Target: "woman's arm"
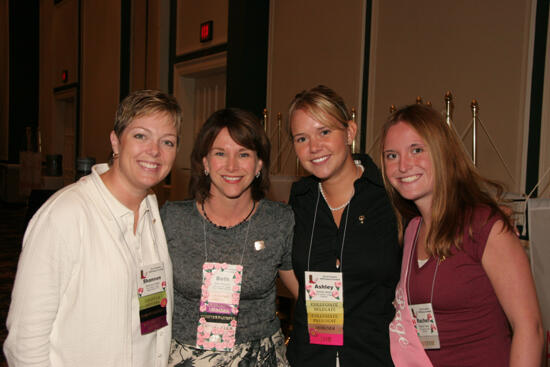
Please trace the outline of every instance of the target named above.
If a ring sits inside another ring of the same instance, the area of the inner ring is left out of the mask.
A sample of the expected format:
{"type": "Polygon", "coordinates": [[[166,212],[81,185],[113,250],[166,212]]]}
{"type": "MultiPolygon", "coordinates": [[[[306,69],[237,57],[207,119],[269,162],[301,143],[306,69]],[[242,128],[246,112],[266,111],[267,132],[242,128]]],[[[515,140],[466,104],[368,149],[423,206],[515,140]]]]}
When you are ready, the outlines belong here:
{"type": "Polygon", "coordinates": [[[295,300],[298,298],[298,286],[299,288],[298,282],[293,270],[279,270],[279,275],[283,283],[290,292],[295,300]]]}
{"type": "Polygon", "coordinates": [[[50,342],[50,336],[56,316],[63,287],[69,277],[71,256],[63,244],[62,236],[55,225],[44,214],[40,217],[34,219],[26,232],[18,265],[7,322],[8,335],[4,345],[4,353],[10,366],[49,366],[50,342]]]}
{"type": "Polygon", "coordinates": [[[482,264],[491,282],[500,303],[512,327],[513,333],[510,360],[510,367],[540,367],[543,340],[541,317],[535,287],[526,255],[519,242],[518,238],[512,233],[504,228],[503,222],[499,220],[493,226],[489,235],[484,253],[482,257],[482,264]]]}
{"type": "MultiPolygon", "coordinates": [[[[294,239],[295,222],[294,217],[294,213],[290,206],[285,211],[285,216],[289,222],[283,226],[282,230],[286,231],[285,240],[283,245],[284,247],[284,252],[282,262],[286,268],[291,270],[279,270],[279,276],[284,285],[290,292],[294,300],[298,299],[299,289],[299,284],[293,269],[292,268],[292,251],[294,239]]],[[[295,185],[293,184],[291,189],[290,200],[288,201],[293,201],[293,190],[295,185]]]]}

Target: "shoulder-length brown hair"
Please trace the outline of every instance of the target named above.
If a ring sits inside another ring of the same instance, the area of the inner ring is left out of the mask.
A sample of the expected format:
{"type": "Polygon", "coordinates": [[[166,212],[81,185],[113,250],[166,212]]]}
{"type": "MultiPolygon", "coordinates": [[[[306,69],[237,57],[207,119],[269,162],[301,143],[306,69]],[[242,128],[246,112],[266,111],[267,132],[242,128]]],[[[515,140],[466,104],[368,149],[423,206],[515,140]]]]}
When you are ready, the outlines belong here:
{"type": "Polygon", "coordinates": [[[189,194],[199,202],[204,202],[210,195],[210,187],[211,181],[210,177],[204,174],[203,158],[208,154],[216,138],[222,129],[227,128],[230,135],[233,140],[240,145],[255,152],[262,163],[262,167],[260,173],[260,177],[254,179],[251,185],[251,192],[253,200],[259,200],[265,197],[270,185],[269,175],[270,159],[270,143],[258,118],[250,112],[236,108],[227,108],[216,111],[209,117],[200,130],[194,144],[191,156],[191,178],[189,186],[189,194]]]}
{"type": "Polygon", "coordinates": [[[449,257],[451,246],[461,249],[463,236],[465,228],[472,234],[471,223],[468,219],[476,207],[481,206],[489,207],[492,215],[499,213],[504,219],[507,230],[514,230],[507,216],[496,202],[502,198],[503,186],[492,180],[487,179],[480,175],[466,152],[462,143],[453,129],[445,123],[441,114],[427,106],[416,104],[399,109],[391,115],[383,127],[380,146],[380,156],[384,183],[397,216],[400,243],[403,239],[403,227],[410,219],[420,214],[413,201],[404,199],[391,185],[386,174],[384,164],[384,144],[389,128],[400,122],[410,125],[420,136],[424,141],[429,149],[434,173],[433,188],[433,196],[431,212],[431,223],[426,242],[426,248],[429,255],[440,257],[449,257]]]}

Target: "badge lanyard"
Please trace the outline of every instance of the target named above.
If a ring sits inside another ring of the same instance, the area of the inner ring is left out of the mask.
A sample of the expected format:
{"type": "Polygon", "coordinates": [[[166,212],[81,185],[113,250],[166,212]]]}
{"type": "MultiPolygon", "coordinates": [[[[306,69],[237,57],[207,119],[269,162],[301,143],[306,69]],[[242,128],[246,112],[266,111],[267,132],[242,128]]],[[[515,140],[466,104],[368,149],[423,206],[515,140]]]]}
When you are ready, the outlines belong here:
{"type": "MultiPolygon", "coordinates": [[[[148,195],[146,195],[145,200],[147,207],[148,221],[151,234],[152,234],[155,253],[158,259],[160,260],[160,257],[158,248],[156,232],[154,230],[152,221],[151,216],[151,209],[148,195]]],[[[113,213],[104,196],[105,195],[99,195],[104,203],[104,204],[108,210],[115,222],[117,226],[122,237],[122,239],[128,249],[131,249],[124,236],[124,232],[114,213],[113,213]]],[[[93,179],[92,180],[99,192],[103,191],[100,185],[95,181],[97,180],[93,179]]],[[[130,251],[136,265],[141,265],[139,260],[135,258],[132,251],[130,251]]]]}
{"type": "Polygon", "coordinates": [[[419,234],[423,222],[421,218],[416,234],[411,251],[407,272],[407,293],[412,320],[421,343],[425,349],[440,349],[440,343],[438,330],[433,309],[433,296],[437,272],[441,260],[437,259],[436,267],[433,276],[429,303],[417,304],[410,304],[411,297],[410,288],[410,273],[419,234]]]}
{"type": "MultiPolygon", "coordinates": [[[[148,218],[149,229],[151,233],[153,241],[153,247],[156,255],[160,262],[151,264],[142,264],[144,259],[139,259],[134,254],[124,235],[123,229],[116,217],[107,203],[103,195],[100,195],[104,203],[115,222],[118,228],[124,243],[128,249],[134,262],[134,267],[139,268],[139,272],[136,276],[139,307],[140,330],[142,335],[148,334],[161,328],[168,325],[167,320],[167,298],[166,289],[167,285],[163,262],[160,257],[156,233],[153,226],[152,214],[148,196],[145,197],[145,202],[147,206],[147,211],[145,214],[148,218]]],[[[99,190],[99,184],[93,180],[96,186],[99,190]]]]}
{"type": "Polygon", "coordinates": [[[203,217],[204,252],[205,258],[202,268],[203,274],[199,307],[199,317],[197,329],[196,347],[200,349],[219,351],[231,351],[235,345],[237,324],[241,291],[244,254],[252,219],[248,220],[240,261],[238,264],[232,264],[212,262],[208,262],[207,238],[206,233],[206,221],[203,217]]]}
{"type": "MultiPolygon", "coordinates": [[[[310,242],[308,252],[308,256],[307,269],[309,272],[310,266],[310,259],[312,247],[313,240],[317,214],[320,197],[320,191],[318,188],[318,191],[315,208],[312,226],[312,230],[310,238],[310,242]]],[[[345,241],[346,232],[347,228],[348,217],[351,206],[351,200],[346,211],[346,215],[345,219],[343,236],[342,241],[340,257],[340,264],[338,268],[339,271],[342,272],[343,264],[343,253],[345,241]]]]}
{"type": "MultiPolygon", "coordinates": [[[[207,244],[206,225],[206,221],[203,217],[203,234],[204,244],[205,264],[208,260],[207,244]]],[[[244,242],[240,260],[239,264],[241,265],[243,264],[244,254],[246,248],[246,244],[248,236],[250,225],[250,221],[251,223],[252,219],[251,217],[248,221],[247,228],[245,234],[245,242],[244,242]]]]}
{"type": "Polygon", "coordinates": [[[346,210],[346,214],[344,224],[344,229],[340,254],[338,272],[322,272],[310,271],[310,261],[317,214],[320,197],[320,190],[318,189],[308,252],[307,272],[305,272],[305,294],[306,308],[308,319],[308,330],[311,344],[332,345],[339,346],[343,346],[343,324],[344,320],[343,297],[343,253],[349,213],[351,206],[351,200],[346,210]]]}

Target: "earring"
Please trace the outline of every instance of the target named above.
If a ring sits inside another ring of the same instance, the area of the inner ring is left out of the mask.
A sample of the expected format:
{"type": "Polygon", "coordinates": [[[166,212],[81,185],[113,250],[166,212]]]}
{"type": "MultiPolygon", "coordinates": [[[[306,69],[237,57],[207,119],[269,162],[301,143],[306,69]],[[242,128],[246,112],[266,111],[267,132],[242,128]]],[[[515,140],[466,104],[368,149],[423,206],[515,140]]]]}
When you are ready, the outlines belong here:
{"type": "Polygon", "coordinates": [[[112,158],[113,160],[118,158],[119,156],[119,154],[118,153],[114,153],[113,151],[112,156],[112,158]]]}
{"type": "Polygon", "coordinates": [[[258,171],[255,175],[256,179],[260,177],[261,171],[258,171]]]}
{"type": "Polygon", "coordinates": [[[204,169],[204,175],[207,176],[209,175],[209,171],[206,169],[204,169]]]}

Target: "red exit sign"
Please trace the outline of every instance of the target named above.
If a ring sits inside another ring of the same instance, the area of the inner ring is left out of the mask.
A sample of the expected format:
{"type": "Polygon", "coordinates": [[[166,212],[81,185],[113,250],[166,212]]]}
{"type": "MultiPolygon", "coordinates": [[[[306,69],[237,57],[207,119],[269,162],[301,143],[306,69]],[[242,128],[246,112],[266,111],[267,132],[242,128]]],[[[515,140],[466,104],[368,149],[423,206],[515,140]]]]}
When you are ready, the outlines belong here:
{"type": "Polygon", "coordinates": [[[209,21],[202,23],[200,27],[200,42],[207,42],[212,40],[213,36],[213,21],[209,21]]]}

